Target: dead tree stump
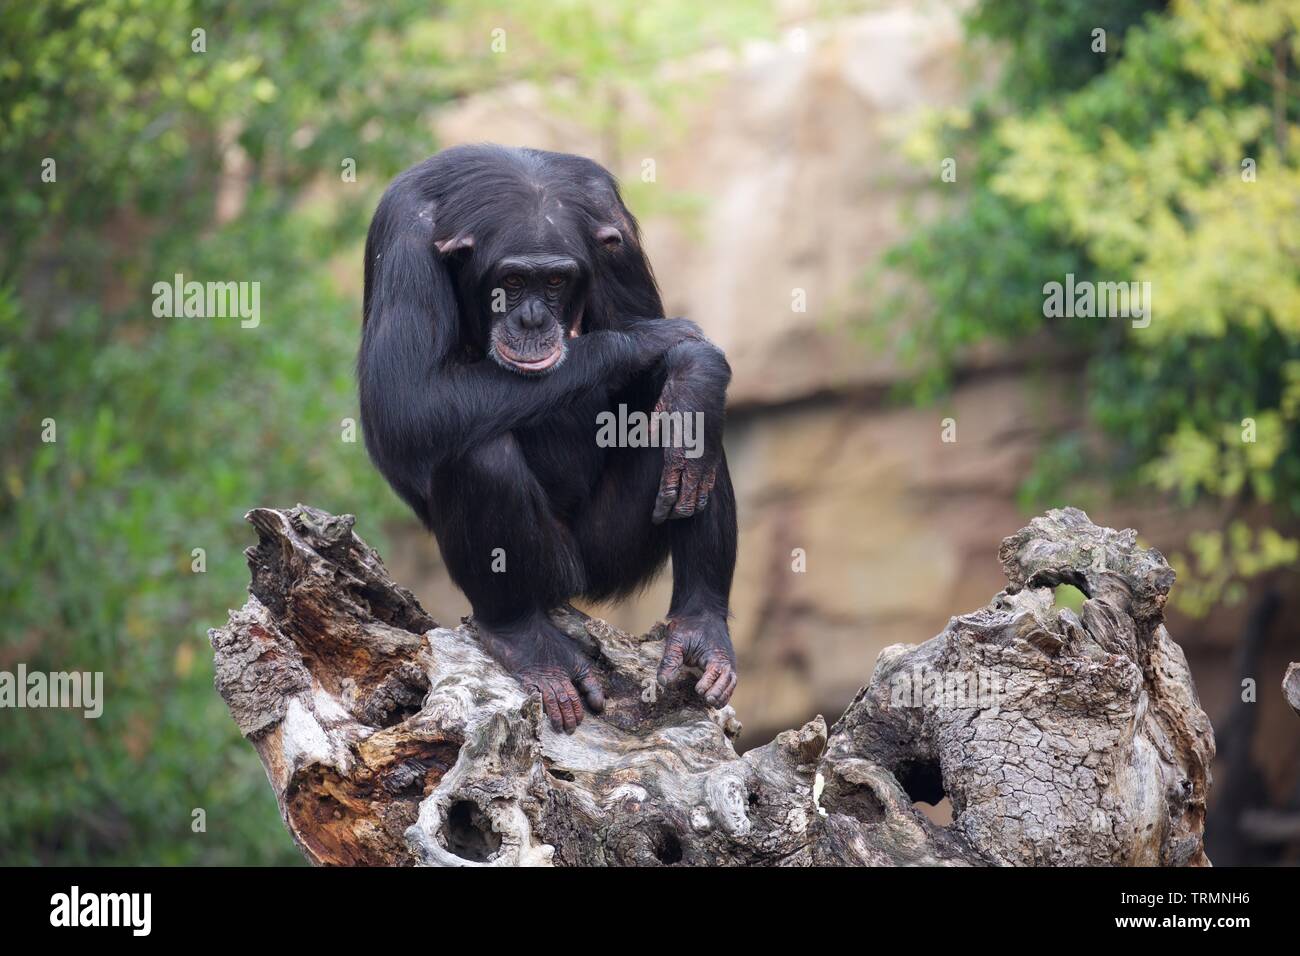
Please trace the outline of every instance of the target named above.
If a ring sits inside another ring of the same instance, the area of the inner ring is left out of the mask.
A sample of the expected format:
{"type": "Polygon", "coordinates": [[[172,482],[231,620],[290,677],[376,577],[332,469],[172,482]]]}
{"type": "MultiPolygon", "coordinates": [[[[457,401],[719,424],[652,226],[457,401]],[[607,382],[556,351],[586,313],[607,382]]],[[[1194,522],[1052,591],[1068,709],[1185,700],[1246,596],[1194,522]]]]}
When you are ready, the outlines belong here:
{"type": "Polygon", "coordinates": [[[300,507],[250,512],[260,542],[246,551],[253,577],[248,602],[210,635],[216,658],[216,684],[236,722],[260,755],[289,833],[310,861],[321,864],[554,865],[906,865],[1205,865],[1202,836],[1214,740],[1182,653],[1163,625],[1163,608],[1175,575],[1159,551],[1137,547],[1135,532],[1096,527],[1079,509],[1052,510],[1003,542],[999,557],[1009,584],[986,607],[952,619],[942,633],[921,644],[884,649],[867,684],[831,727],[819,716],[740,756],[732,746],[740,726],[731,707],[711,711],[689,693],[690,680],[664,694],[653,683],[662,644],[657,631],[636,638],[570,608],[554,612],[558,624],[588,647],[607,689],[607,712],[586,718],[574,736],[554,733],[531,697],[478,647],[471,621],[453,629],[438,626],[352,529],[355,519],[300,507]],[[1080,613],[1054,607],[1054,588],[1066,582],[1088,595],[1080,613]],[[913,804],[951,798],[952,824],[936,826],[913,804]]]}

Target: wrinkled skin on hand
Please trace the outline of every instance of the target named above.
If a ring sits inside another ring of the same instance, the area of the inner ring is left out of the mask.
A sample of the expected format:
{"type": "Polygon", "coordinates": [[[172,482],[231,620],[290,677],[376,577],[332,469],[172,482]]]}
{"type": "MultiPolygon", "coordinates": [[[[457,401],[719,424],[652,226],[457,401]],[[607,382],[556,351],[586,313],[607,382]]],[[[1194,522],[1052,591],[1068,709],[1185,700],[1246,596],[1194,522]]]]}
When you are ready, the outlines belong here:
{"type": "Polygon", "coordinates": [[[685,342],[697,342],[712,346],[696,322],[682,318],[663,318],[661,319],[638,319],[628,320],[623,327],[625,332],[635,337],[647,350],[647,355],[657,360],[670,350],[685,342]]]}
{"type": "Polygon", "coordinates": [[[554,730],[571,735],[584,718],[583,703],[594,713],[602,713],[606,705],[603,690],[592,669],[590,662],[575,643],[546,618],[532,623],[530,634],[495,633],[478,624],[480,640],[491,656],[519,680],[527,693],[539,693],[546,714],[554,730]]]}
{"type": "Polygon", "coordinates": [[[727,704],[737,684],[738,676],[735,657],[725,619],[718,615],[683,616],[669,619],[664,651],[657,676],[659,687],[666,688],[678,676],[683,666],[698,667],[704,672],[694,688],[711,707],[721,707],[727,704]]]}
{"type": "Polygon", "coordinates": [[[680,413],[682,432],[656,415],[651,418],[651,439],[663,446],[664,466],[651,520],[658,524],[671,519],[688,518],[707,507],[723,449],[722,438],[726,386],[730,376],[730,369],[721,351],[706,340],[693,340],[674,347],[668,354],[669,372],[654,411],[658,413],[680,413]],[[692,444],[699,442],[698,449],[687,448],[681,440],[686,426],[691,428],[692,444]],[[703,413],[703,435],[696,430],[696,413],[703,413]],[[687,452],[700,451],[699,457],[689,457],[687,452]]]}

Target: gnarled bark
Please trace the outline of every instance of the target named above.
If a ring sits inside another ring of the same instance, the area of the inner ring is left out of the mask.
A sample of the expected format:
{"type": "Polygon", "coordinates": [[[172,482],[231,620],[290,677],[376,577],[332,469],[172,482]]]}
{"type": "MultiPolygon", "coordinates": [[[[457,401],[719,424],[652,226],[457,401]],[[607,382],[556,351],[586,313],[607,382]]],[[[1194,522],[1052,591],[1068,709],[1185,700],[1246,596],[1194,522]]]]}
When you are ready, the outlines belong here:
{"type": "Polygon", "coordinates": [[[248,551],[252,597],[211,635],[220,693],[263,762],[289,832],[310,861],[326,864],[714,864],[718,865],[911,864],[1206,864],[1201,840],[1214,739],[1182,654],[1163,625],[1163,606],[1175,576],[1159,551],[1137,547],[1135,532],[1099,528],[1077,509],[1053,510],[1003,542],[999,557],[1009,583],[985,608],[954,618],[941,634],[919,645],[895,645],[882,652],[868,683],[832,727],[819,716],[740,756],[731,744],[740,726],[731,707],[710,711],[690,693],[690,680],[662,694],[653,680],[663,642],[658,630],[637,638],[569,608],[554,613],[558,624],[588,648],[607,689],[608,710],[567,736],[552,731],[539,705],[477,645],[472,621],[452,629],[437,626],[352,529],[354,519],[302,507],[250,512],[260,542],[248,551]],[[1079,614],[1053,606],[1053,588],[1072,583],[1088,596],[1079,614]],[[950,797],[954,821],[936,826],[913,805],[950,797]]]}

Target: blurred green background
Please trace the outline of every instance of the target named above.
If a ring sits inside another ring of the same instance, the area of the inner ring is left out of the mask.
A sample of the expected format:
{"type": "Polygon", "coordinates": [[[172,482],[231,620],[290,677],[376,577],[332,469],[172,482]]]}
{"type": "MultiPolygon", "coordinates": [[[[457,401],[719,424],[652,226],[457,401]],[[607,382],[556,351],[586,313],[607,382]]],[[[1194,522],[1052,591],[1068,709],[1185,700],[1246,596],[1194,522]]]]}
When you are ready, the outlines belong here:
{"type": "MultiPolygon", "coordinates": [[[[352,370],[358,333],[360,252],[370,210],[390,177],[440,147],[430,117],[482,88],[531,82],[544,91],[544,107],[588,127],[613,169],[661,132],[629,117],[627,97],[649,97],[671,119],[699,85],[664,68],[696,53],[776,37],[793,22],[828,22],[880,4],[653,3],[529,2],[506,4],[318,1],[284,4],[125,0],[51,2],[0,7],[0,643],[0,669],[104,671],[108,705],[98,721],[58,710],[0,712],[0,863],[297,863],[253,750],[242,742],[214,689],[206,631],[244,598],[249,507],[304,503],[361,516],[358,531],[384,552],[388,530],[410,522],[343,427],[357,412],[352,370]],[[153,284],[173,277],[261,282],[261,324],[253,330],[232,319],[156,319],[151,312],[153,284]],[[496,28],[513,44],[509,58],[491,50],[496,28]],[[207,832],[191,831],[193,809],[206,810],[207,832]]],[[[843,322],[861,329],[863,354],[888,339],[907,369],[906,400],[941,402],[970,348],[1026,340],[1086,358],[1086,430],[1053,437],[1019,487],[1022,509],[1141,493],[1217,515],[1176,554],[1182,611],[1192,616],[1247,599],[1266,580],[1270,593],[1295,594],[1296,514],[1300,507],[1300,4],[1296,0],[1156,2],[1047,0],[960,4],[970,48],[988,50],[996,81],[974,85],[965,106],[936,112],[908,145],[918,162],[956,157],[957,183],[933,182],[934,201],[887,254],[860,262],[867,281],[903,277],[895,297],[843,322]],[[1094,281],[1146,279],[1159,291],[1152,326],[1044,319],[1042,283],[1070,273],[1094,281]],[[1104,56],[1089,47],[1095,29],[1105,29],[1104,56]]],[[[701,198],[630,182],[630,205],[690,219],[701,198]]]]}

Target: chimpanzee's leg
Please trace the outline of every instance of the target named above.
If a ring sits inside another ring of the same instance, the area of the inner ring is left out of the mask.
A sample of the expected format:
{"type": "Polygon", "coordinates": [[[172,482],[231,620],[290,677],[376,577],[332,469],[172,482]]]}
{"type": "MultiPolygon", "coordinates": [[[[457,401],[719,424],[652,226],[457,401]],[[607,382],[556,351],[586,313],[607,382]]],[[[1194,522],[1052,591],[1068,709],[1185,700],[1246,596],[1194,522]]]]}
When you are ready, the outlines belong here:
{"type": "Polygon", "coordinates": [[[572,732],[582,720],[582,699],[595,713],[603,709],[605,699],[588,661],[575,644],[548,619],[547,612],[584,590],[584,576],[573,534],[553,515],[545,493],[532,473],[515,439],[509,433],[483,444],[438,475],[431,496],[437,510],[430,520],[451,577],[469,598],[482,642],[489,653],[521,681],[527,691],[538,690],[554,729],[572,732]]]}
{"type": "Polygon", "coordinates": [[[669,520],[672,538],[673,593],[669,613],[669,632],[657,680],[665,688],[676,676],[684,663],[705,671],[695,687],[711,706],[723,706],[729,701],[738,681],[735,655],[728,631],[729,597],[737,554],[737,526],[735,497],[724,453],[717,466],[716,479],[706,501],[689,517],[669,520]]]}
{"type": "Polygon", "coordinates": [[[632,593],[658,571],[671,551],[673,563],[673,592],[669,613],[669,631],[658,681],[665,688],[685,664],[705,671],[695,688],[713,706],[723,706],[736,686],[735,660],[727,625],[729,597],[737,551],[736,503],[724,456],[719,460],[716,481],[704,507],[689,517],[655,523],[652,519],[664,466],[664,450],[651,447],[612,450],[601,481],[588,506],[572,525],[586,573],[585,597],[600,601],[632,593]]]}

